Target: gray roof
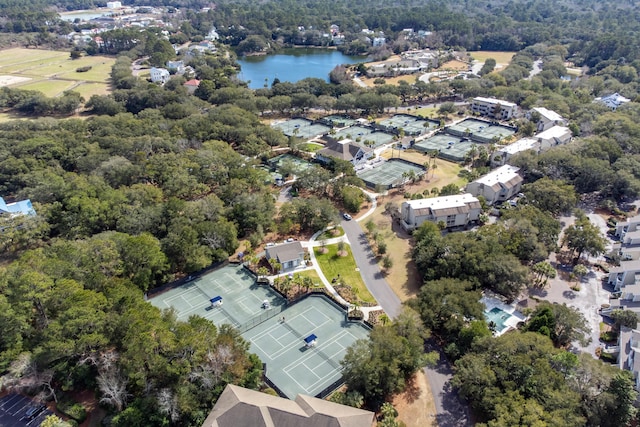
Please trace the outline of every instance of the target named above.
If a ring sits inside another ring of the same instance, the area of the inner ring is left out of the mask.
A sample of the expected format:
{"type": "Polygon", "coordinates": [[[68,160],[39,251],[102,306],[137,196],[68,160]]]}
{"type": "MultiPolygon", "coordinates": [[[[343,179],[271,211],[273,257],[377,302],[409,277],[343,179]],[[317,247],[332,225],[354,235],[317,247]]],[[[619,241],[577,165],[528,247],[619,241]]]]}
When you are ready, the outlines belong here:
{"type": "Polygon", "coordinates": [[[330,142],[322,149],[318,151],[318,154],[327,157],[335,157],[344,160],[351,161],[361,149],[365,153],[372,152],[371,148],[362,146],[350,140],[342,140],[340,141],[330,142]]]}
{"type": "Polygon", "coordinates": [[[372,427],[375,413],[299,394],[295,401],[270,395],[229,384],[223,392],[202,427],[320,427],[372,427]]]}
{"type": "Polygon", "coordinates": [[[266,249],[266,254],[268,259],[275,258],[281,263],[294,260],[300,259],[302,254],[305,252],[300,242],[295,242],[287,243],[275,246],[270,247],[266,249]]]}

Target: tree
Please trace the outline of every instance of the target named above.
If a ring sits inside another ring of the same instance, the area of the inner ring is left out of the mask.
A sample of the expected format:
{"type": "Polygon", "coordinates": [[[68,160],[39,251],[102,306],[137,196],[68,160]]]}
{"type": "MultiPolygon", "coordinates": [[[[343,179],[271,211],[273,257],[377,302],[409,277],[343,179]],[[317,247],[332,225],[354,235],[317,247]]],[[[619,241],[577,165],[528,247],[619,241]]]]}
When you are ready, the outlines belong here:
{"type": "Polygon", "coordinates": [[[638,323],[638,316],[633,310],[616,309],[609,315],[614,321],[617,328],[619,328],[623,326],[629,328],[636,328],[638,323]]]}
{"type": "Polygon", "coordinates": [[[535,277],[534,285],[539,286],[543,288],[548,284],[548,279],[552,279],[556,277],[556,271],[554,267],[547,261],[542,261],[535,264],[532,268],[532,272],[534,273],[535,277]]]}
{"type": "Polygon", "coordinates": [[[533,205],[543,211],[548,212],[555,216],[568,212],[575,207],[577,201],[577,197],[573,186],[560,181],[553,180],[546,177],[538,180],[533,183],[523,185],[523,192],[526,197],[526,202],[533,205]]]}
{"type": "Polygon", "coordinates": [[[600,229],[590,222],[589,218],[582,213],[578,213],[576,222],[565,230],[564,235],[562,240],[562,244],[567,246],[571,250],[575,256],[574,261],[575,265],[578,261],[584,252],[592,256],[597,256],[605,252],[606,240],[602,235],[600,229]]]}
{"type": "Polygon", "coordinates": [[[573,341],[580,341],[581,345],[586,345],[590,339],[588,336],[591,330],[583,314],[573,307],[569,307],[565,304],[551,304],[546,302],[538,305],[530,320],[525,327],[525,330],[538,332],[549,337],[557,347],[566,347],[573,341]]]}
{"type": "Polygon", "coordinates": [[[415,313],[410,310],[404,310],[396,320],[389,325],[375,327],[371,333],[368,340],[359,340],[347,349],[345,356],[341,362],[344,378],[350,392],[356,391],[361,394],[369,407],[376,408],[380,407],[387,397],[404,389],[406,380],[418,370],[426,364],[427,360],[424,355],[423,349],[426,332],[422,329],[415,313]]]}

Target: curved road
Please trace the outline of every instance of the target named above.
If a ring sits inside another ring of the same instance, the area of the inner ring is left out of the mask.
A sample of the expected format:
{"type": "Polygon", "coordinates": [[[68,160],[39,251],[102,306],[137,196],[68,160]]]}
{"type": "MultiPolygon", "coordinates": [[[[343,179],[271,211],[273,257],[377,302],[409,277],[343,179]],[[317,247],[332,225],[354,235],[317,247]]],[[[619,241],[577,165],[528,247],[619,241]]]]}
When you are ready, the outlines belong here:
{"type": "MultiPolygon", "coordinates": [[[[396,317],[402,309],[402,304],[385,279],[379,268],[365,234],[358,222],[354,220],[350,221],[342,220],[341,224],[349,241],[356,264],[360,269],[361,275],[367,287],[374,297],[390,318],[396,317]]],[[[432,342],[428,342],[427,351],[438,351],[441,356],[436,366],[424,368],[432,392],[437,412],[436,419],[440,427],[464,427],[473,425],[469,422],[466,406],[462,405],[457,395],[448,384],[452,374],[451,368],[440,348],[432,342]]]]}

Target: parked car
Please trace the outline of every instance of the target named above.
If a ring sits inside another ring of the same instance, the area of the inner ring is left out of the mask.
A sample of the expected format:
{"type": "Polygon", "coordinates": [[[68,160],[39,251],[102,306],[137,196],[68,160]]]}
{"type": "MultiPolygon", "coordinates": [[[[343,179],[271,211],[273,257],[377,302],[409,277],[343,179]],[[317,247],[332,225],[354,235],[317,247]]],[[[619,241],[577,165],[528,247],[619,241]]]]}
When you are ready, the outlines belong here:
{"type": "Polygon", "coordinates": [[[343,213],[343,218],[348,221],[352,219],[352,216],[351,215],[347,213],[343,213]]]}

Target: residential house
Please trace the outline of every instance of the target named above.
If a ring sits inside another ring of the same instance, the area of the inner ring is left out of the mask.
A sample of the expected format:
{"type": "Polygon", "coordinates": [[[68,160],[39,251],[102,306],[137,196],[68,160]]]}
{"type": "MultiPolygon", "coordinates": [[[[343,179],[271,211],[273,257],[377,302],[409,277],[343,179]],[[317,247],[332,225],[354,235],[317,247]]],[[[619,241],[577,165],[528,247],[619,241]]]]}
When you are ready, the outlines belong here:
{"type": "Polygon", "coordinates": [[[403,202],[401,206],[401,224],[405,230],[410,231],[416,229],[423,223],[427,221],[438,223],[442,222],[447,229],[465,227],[478,220],[482,210],[479,200],[470,193],[455,195],[432,198],[413,200],[403,202]]]}
{"type": "Polygon", "coordinates": [[[300,394],[295,400],[291,400],[228,384],[218,399],[212,411],[203,423],[202,427],[239,427],[276,426],[280,427],[291,426],[320,427],[373,427],[375,419],[375,413],[300,394]]]}
{"type": "Polygon", "coordinates": [[[375,47],[379,47],[385,45],[386,41],[385,37],[374,37],[372,40],[372,46],[375,47]]]}
{"type": "Polygon", "coordinates": [[[594,98],[594,102],[598,102],[603,104],[612,110],[616,110],[620,106],[631,101],[630,99],[624,97],[617,93],[616,93],[603,97],[594,98]]]}
{"type": "Polygon", "coordinates": [[[350,139],[341,139],[343,140],[332,141],[330,140],[323,149],[319,150],[316,154],[316,159],[323,162],[328,163],[334,158],[349,161],[355,165],[362,163],[369,159],[373,154],[373,149],[362,146],[350,139]]]}
{"type": "Polygon", "coordinates": [[[628,260],[620,262],[620,266],[613,267],[609,270],[608,283],[613,286],[615,291],[619,291],[624,286],[634,284],[636,281],[636,274],[640,274],[640,260],[628,260]]]}
{"type": "Polygon", "coordinates": [[[520,192],[522,187],[523,179],[519,174],[519,168],[514,166],[504,165],[477,179],[467,184],[466,191],[476,197],[483,196],[490,205],[508,200],[512,198],[520,192]]]}
{"type": "Polygon", "coordinates": [[[276,259],[281,266],[281,271],[284,271],[298,267],[304,263],[304,250],[300,242],[291,242],[269,247],[266,250],[266,256],[267,260],[276,259]]]}
{"type": "Polygon", "coordinates": [[[175,72],[175,74],[181,75],[185,73],[185,66],[184,61],[179,60],[181,61],[167,61],[165,65],[167,69],[171,72],[171,71],[175,72]]]}
{"type": "Polygon", "coordinates": [[[506,101],[493,98],[477,97],[472,100],[471,109],[472,111],[481,115],[493,118],[497,120],[507,120],[513,117],[517,108],[516,104],[506,101]]]}
{"type": "Polygon", "coordinates": [[[8,217],[8,218],[25,215],[36,215],[35,211],[30,200],[28,199],[11,203],[6,203],[4,199],[0,196],[0,217],[8,217]]]}
{"type": "Polygon", "coordinates": [[[636,216],[629,218],[625,221],[621,221],[616,224],[615,232],[615,236],[619,238],[619,242],[613,245],[613,251],[618,253],[622,261],[635,260],[640,259],[640,215],[636,215],[636,216]]]}
{"type": "Polygon", "coordinates": [[[537,113],[539,118],[536,124],[537,128],[537,132],[542,132],[547,130],[555,126],[568,126],[568,121],[562,117],[562,116],[555,112],[542,107],[538,107],[536,108],[532,108],[528,115],[528,119],[532,117],[532,113],[537,113]]]}
{"type": "Polygon", "coordinates": [[[200,82],[201,81],[196,79],[192,79],[187,81],[183,85],[191,95],[192,95],[199,86],[200,82]]]}
{"type": "Polygon", "coordinates": [[[618,348],[612,350],[618,351],[618,358],[617,360],[619,369],[629,371],[632,373],[634,380],[634,386],[636,390],[640,390],[640,331],[636,328],[631,329],[623,326],[620,331],[618,342],[618,348]]]}
{"type": "Polygon", "coordinates": [[[561,145],[565,144],[571,141],[572,137],[572,133],[570,129],[566,127],[560,126],[554,126],[542,132],[533,136],[538,140],[540,151],[545,151],[554,146],[561,145]]]}
{"type": "Polygon", "coordinates": [[[106,4],[107,8],[110,9],[118,9],[122,7],[122,3],[119,1],[108,1],[106,4]]]}
{"type": "Polygon", "coordinates": [[[500,147],[494,152],[491,161],[491,165],[495,167],[507,164],[513,156],[519,153],[530,150],[535,150],[538,154],[540,144],[536,138],[522,138],[508,145],[500,147]]]}
{"type": "Polygon", "coordinates": [[[165,83],[169,80],[170,76],[170,74],[168,70],[164,68],[159,68],[153,67],[150,71],[150,77],[152,82],[164,84],[165,83]]]}

